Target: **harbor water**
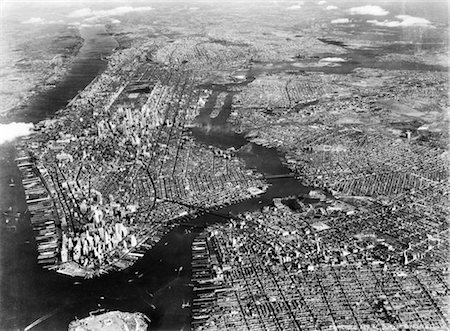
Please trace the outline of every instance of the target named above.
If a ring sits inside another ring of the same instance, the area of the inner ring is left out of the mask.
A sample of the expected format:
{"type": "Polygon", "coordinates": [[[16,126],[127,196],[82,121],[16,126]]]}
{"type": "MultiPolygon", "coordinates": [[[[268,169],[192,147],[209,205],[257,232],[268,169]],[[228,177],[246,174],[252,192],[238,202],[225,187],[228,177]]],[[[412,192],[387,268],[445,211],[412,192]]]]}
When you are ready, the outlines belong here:
{"type": "MultiPolygon", "coordinates": [[[[84,280],[76,279],[43,269],[37,263],[37,252],[26,208],[24,192],[20,182],[20,174],[14,162],[15,152],[13,143],[0,145],[0,224],[0,268],[1,272],[0,305],[1,314],[0,328],[10,330],[23,329],[41,317],[43,321],[32,330],[65,330],[72,319],[87,317],[90,312],[106,310],[139,311],[151,318],[151,330],[188,330],[190,326],[190,307],[182,308],[182,303],[192,301],[191,268],[191,247],[193,239],[209,224],[226,221],[223,217],[207,214],[201,215],[187,225],[176,228],[163,237],[160,242],[133,266],[120,272],[115,272],[96,279],[84,280]]],[[[36,122],[53,116],[57,110],[62,108],[97,76],[107,66],[103,58],[112,53],[117,44],[113,37],[107,34],[102,26],[83,27],[81,33],[84,43],[64,80],[51,89],[32,99],[30,103],[13,116],[0,119],[1,123],[16,122],[36,122]]],[[[282,163],[283,155],[276,150],[257,145],[248,141],[244,135],[235,133],[227,122],[231,109],[231,97],[234,92],[225,85],[209,86],[216,93],[228,93],[224,107],[216,118],[210,118],[211,109],[206,107],[197,119],[197,125],[191,131],[193,137],[200,142],[225,149],[233,147],[247,166],[265,175],[284,175],[290,172],[282,163]]],[[[268,179],[271,185],[261,197],[251,199],[217,210],[223,214],[236,214],[258,209],[272,203],[272,198],[303,194],[310,191],[294,178],[268,179]]],[[[357,67],[370,67],[369,59],[372,53],[354,52],[349,57],[349,65],[333,68],[308,68],[312,70],[345,74],[357,67]]],[[[273,69],[255,66],[248,74],[255,76],[267,70],[285,70],[293,66],[285,64],[273,69]]],[[[241,84],[248,84],[252,78],[248,79],[241,84]]]]}

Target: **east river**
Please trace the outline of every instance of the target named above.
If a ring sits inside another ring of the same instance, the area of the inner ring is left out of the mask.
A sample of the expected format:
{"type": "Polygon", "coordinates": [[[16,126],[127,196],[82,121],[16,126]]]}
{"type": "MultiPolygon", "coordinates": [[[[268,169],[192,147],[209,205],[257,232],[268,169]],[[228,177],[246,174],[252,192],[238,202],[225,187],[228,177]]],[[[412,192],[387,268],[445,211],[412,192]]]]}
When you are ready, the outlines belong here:
{"type": "MultiPolygon", "coordinates": [[[[72,319],[87,317],[91,311],[104,310],[140,311],[152,319],[152,329],[190,329],[190,308],[182,308],[182,303],[192,300],[191,271],[191,241],[209,224],[226,221],[221,217],[205,214],[193,220],[189,226],[180,226],[169,233],[151,250],[131,268],[95,279],[88,280],[76,279],[42,269],[37,263],[37,252],[26,206],[23,188],[20,183],[20,174],[14,162],[15,151],[13,143],[0,145],[0,206],[2,213],[12,206],[12,212],[16,217],[1,215],[0,251],[1,285],[1,329],[23,329],[41,317],[42,321],[32,330],[65,330],[72,319]],[[12,177],[15,185],[9,185],[12,177]]],[[[80,32],[84,42],[65,79],[52,88],[31,100],[30,104],[11,117],[1,119],[3,123],[14,122],[36,122],[51,117],[91,82],[107,65],[101,58],[112,53],[118,43],[100,26],[82,28],[80,32]]],[[[249,143],[244,136],[234,133],[227,123],[231,102],[216,119],[209,118],[210,109],[206,107],[198,118],[198,126],[192,130],[192,135],[199,141],[222,148],[234,147],[240,150],[239,155],[248,166],[266,175],[288,174],[289,170],[281,162],[282,156],[275,150],[249,143]]],[[[264,195],[218,210],[224,214],[231,213],[235,214],[257,209],[272,202],[273,198],[305,193],[308,189],[292,178],[270,180],[271,186],[264,195]]],[[[221,91],[227,90],[227,86],[215,86],[221,91]]]]}

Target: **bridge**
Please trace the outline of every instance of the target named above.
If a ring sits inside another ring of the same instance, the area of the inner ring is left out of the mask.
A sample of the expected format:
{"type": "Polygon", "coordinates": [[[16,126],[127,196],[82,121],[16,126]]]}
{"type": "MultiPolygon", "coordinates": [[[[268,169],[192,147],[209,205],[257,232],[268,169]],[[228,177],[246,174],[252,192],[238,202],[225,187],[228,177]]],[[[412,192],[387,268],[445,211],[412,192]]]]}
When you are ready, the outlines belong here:
{"type": "Polygon", "coordinates": [[[229,219],[242,220],[238,216],[231,213],[222,212],[203,207],[204,206],[199,206],[191,204],[186,203],[181,201],[177,201],[168,199],[160,199],[166,201],[164,202],[169,202],[181,205],[198,211],[202,213],[220,217],[225,219],[229,219]]]}
{"type": "Polygon", "coordinates": [[[295,174],[293,173],[287,173],[289,174],[272,175],[265,175],[264,178],[268,180],[271,179],[278,179],[291,178],[295,178],[295,174]]]}

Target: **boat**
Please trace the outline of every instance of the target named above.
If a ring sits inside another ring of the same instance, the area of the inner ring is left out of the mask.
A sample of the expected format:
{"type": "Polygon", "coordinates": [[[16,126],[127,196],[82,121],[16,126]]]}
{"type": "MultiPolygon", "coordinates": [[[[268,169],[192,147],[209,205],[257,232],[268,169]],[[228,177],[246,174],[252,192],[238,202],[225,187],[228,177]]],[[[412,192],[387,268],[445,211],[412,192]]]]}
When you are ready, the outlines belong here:
{"type": "Polygon", "coordinates": [[[188,300],[187,302],[183,300],[183,302],[181,306],[183,309],[191,306],[190,302],[188,300]]]}

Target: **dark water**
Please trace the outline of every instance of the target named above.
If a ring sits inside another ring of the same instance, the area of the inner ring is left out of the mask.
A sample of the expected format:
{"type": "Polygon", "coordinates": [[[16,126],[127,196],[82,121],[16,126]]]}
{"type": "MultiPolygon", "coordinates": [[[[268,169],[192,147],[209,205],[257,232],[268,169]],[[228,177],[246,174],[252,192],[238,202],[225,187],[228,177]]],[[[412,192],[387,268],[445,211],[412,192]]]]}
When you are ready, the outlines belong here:
{"type": "MultiPolygon", "coordinates": [[[[24,194],[20,182],[20,175],[14,163],[14,146],[10,144],[0,145],[0,207],[2,211],[11,206],[21,214],[6,227],[4,216],[0,215],[0,329],[11,330],[22,329],[45,314],[50,317],[32,330],[64,330],[75,317],[84,318],[92,311],[103,308],[107,310],[141,311],[152,319],[152,330],[172,330],[189,329],[190,319],[190,310],[181,308],[182,301],[192,298],[191,277],[191,244],[196,235],[208,224],[225,221],[222,217],[205,214],[192,221],[196,226],[181,226],[168,233],[159,243],[131,268],[91,280],[80,280],[44,270],[36,263],[37,253],[26,209],[24,194]],[[9,187],[10,178],[15,178],[16,187],[9,187]],[[179,272],[180,265],[184,269],[179,272]]],[[[81,33],[85,41],[66,79],[52,89],[32,99],[30,104],[10,118],[0,118],[0,122],[5,123],[14,121],[35,122],[50,117],[61,108],[105,68],[106,64],[100,57],[108,55],[117,44],[101,27],[83,28],[81,33]]],[[[211,86],[216,93],[198,119],[199,126],[192,130],[192,134],[200,142],[222,148],[235,147],[247,166],[265,174],[285,174],[290,172],[281,162],[283,156],[275,150],[262,147],[248,142],[244,136],[232,132],[226,121],[230,111],[232,92],[228,92],[226,85],[211,86]],[[208,118],[219,92],[227,92],[224,108],[215,119],[208,118]]],[[[405,62],[377,63],[373,57],[387,53],[415,51],[409,48],[418,46],[394,44],[402,38],[393,33],[366,33],[369,27],[358,26],[358,31],[349,27],[348,34],[361,33],[361,38],[378,40],[382,37],[393,44],[387,47],[364,50],[352,50],[344,56],[348,61],[340,66],[323,68],[311,67],[300,68],[288,63],[276,64],[272,67],[255,64],[248,74],[254,76],[267,72],[290,70],[303,70],[345,74],[357,67],[415,70],[447,70],[437,66],[421,66],[405,62]]],[[[222,208],[220,212],[237,214],[245,211],[254,210],[271,203],[272,198],[304,193],[309,190],[291,178],[270,180],[271,185],[267,192],[260,197],[222,208]]],[[[406,13],[431,19],[447,11],[429,12],[433,7],[422,1],[423,10],[415,12],[408,10],[410,1],[403,3],[402,11],[391,8],[389,3],[382,4],[394,14],[406,13]]],[[[361,0],[338,5],[348,7],[361,5],[361,0]]],[[[346,46],[331,39],[327,42],[340,46],[346,46]]],[[[427,42],[420,47],[435,47],[427,42]]],[[[334,56],[324,53],[322,57],[334,56]]],[[[449,21],[446,15],[442,22],[449,21]]],[[[346,27],[335,27],[346,31],[346,27]]]]}
{"type": "MultiPolygon", "coordinates": [[[[0,147],[0,201],[2,210],[13,205],[13,212],[23,213],[15,220],[11,219],[7,228],[4,215],[1,221],[1,233],[0,238],[1,256],[1,329],[22,329],[42,316],[47,315],[47,319],[32,330],[63,330],[75,317],[82,318],[88,316],[89,312],[101,309],[143,312],[152,319],[152,330],[190,329],[190,308],[181,309],[182,302],[192,300],[191,273],[191,245],[193,239],[206,225],[225,221],[222,217],[205,214],[192,221],[195,226],[181,226],[168,233],[159,243],[131,268],[104,276],[100,279],[80,280],[44,270],[36,263],[37,255],[20,179],[20,175],[13,161],[15,152],[13,144],[7,144],[0,147]],[[9,187],[9,178],[15,178],[16,187],[9,187]]],[[[100,72],[105,68],[105,63],[100,60],[100,55],[108,55],[117,44],[100,27],[83,30],[83,36],[86,40],[67,78],[53,89],[34,99],[32,104],[13,117],[4,121],[37,121],[50,117],[59,109],[63,107],[100,72]]],[[[192,130],[193,136],[203,143],[223,148],[235,147],[248,167],[265,174],[285,174],[290,171],[281,163],[281,155],[275,150],[248,143],[244,136],[232,132],[226,121],[231,110],[232,91],[227,96],[221,113],[214,119],[208,118],[213,104],[207,106],[198,119],[199,126],[192,130]]],[[[218,210],[224,213],[236,214],[257,209],[272,202],[272,198],[304,193],[309,191],[293,178],[272,180],[271,186],[264,195],[218,210]]],[[[227,91],[227,85],[213,87],[216,91],[227,91]]],[[[250,83],[251,79],[235,85],[250,83]]]]}
{"type": "Polygon", "coordinates": [[[54,114],[56,110],[63,108],[67,103],[71,99],[87,86],[98,74],[106,68],[107,62],[101,59],[102,56],[106,56],[111,54],[113,49],[118,46],[116,40],[106,33],[105,28],[100,26],[81,27],[80,32],[80,36],[84,39],[84,43],[73,62],[69,71],[64,79],[53,88],[31,98],[29,103],[25,105],[10,117],[0,118],[0,123],[19,122],[31,122],[35,123],[54,114]]]}
{"type": "MultiPolygon", "coordinates": [[[[47,319],[32,330],[63,330],[76,317],[82,318],[98,309],[132,311],[143,312],[152,319],[152,330],[172,330],[189,329],[191,314],[189,308],[181,308],[182,303],[192,299],[191,274],[191,242],[200,231],[209,224],[226,221],[221,217],[208,214],[200,216],[186,225],[178,227],[165,236],[159,243],[131,268],[91,280],[80,280],[44,270],[36,263],[37,253],[26,209],[23,189],[20,184],[20,175],[13,161],[15,150],[12,144],[0,145],[0,208],[4,210],[11,205],[15,212],[23,213],[16,220],[12,219],[7,228],[5,218],[1,216],[0,253],[1,280],[0,307],[0,329],[22,329],[42,316],[48,315],[47,319]],[[16,187],[9,187],[9,178],[15,178],[16,187]]],[[[197,119],[198,126],[192,129],[192,135],[200,142],[225,149],[232,147],[238,150],[238,156],[243,159],[248,167],[267,175],[288,174],[289,170],[282,163],[283,156],[275,150],[249,143],[245,136],[233,132],[226,121],[230,113],[233,93],[228,87],[248,84],[254,78],[250,77],[242,83],[206,86],[214,93],[197,119]],[[219,93],[227,93],[223,108],[217,117],[212,120],[209,116],[219,93]]],[[[66,79],[54,88],[33,99],[32,103],[13,117],[0,119],[4,122],[19,121],[35,122],[50,117],[61,108],[105,68],[106,63],[101,60],[101,55],[107,56],[117,44],[100,26],[82,29],[82,36],[86,40],[66,79]]],[[[258,209],[271,203],[274,197],[284,197],[306,193],[309,189],[292,178],[269,180],[271,185],[264,195],[218,210],[225,214],[235,214],[258,209]]],[[[340,67],[316,68],[307,68],[308,71],[324,71],[328,73],[347,73],[357,67],[377,67],[373,59],[380,49],[367,50],[355,50],[344,56],[350,60],[340,67]]],[[[271,67],[254,65],[247,75],[256,76],[267,71],[298,70],[307,69],[294,67],[290,64],[282,63],[271,67]]],[[[411,65],[406,63],[392,63],[392,69],[412,69],[411,65]]],[[[418,69],[441,69],[424,67],[418,69]]],[[[332,56],[324,53],[323,57],[332,56]]],[[[385,49],[390,52],[395,50],[385,49]]]]}

